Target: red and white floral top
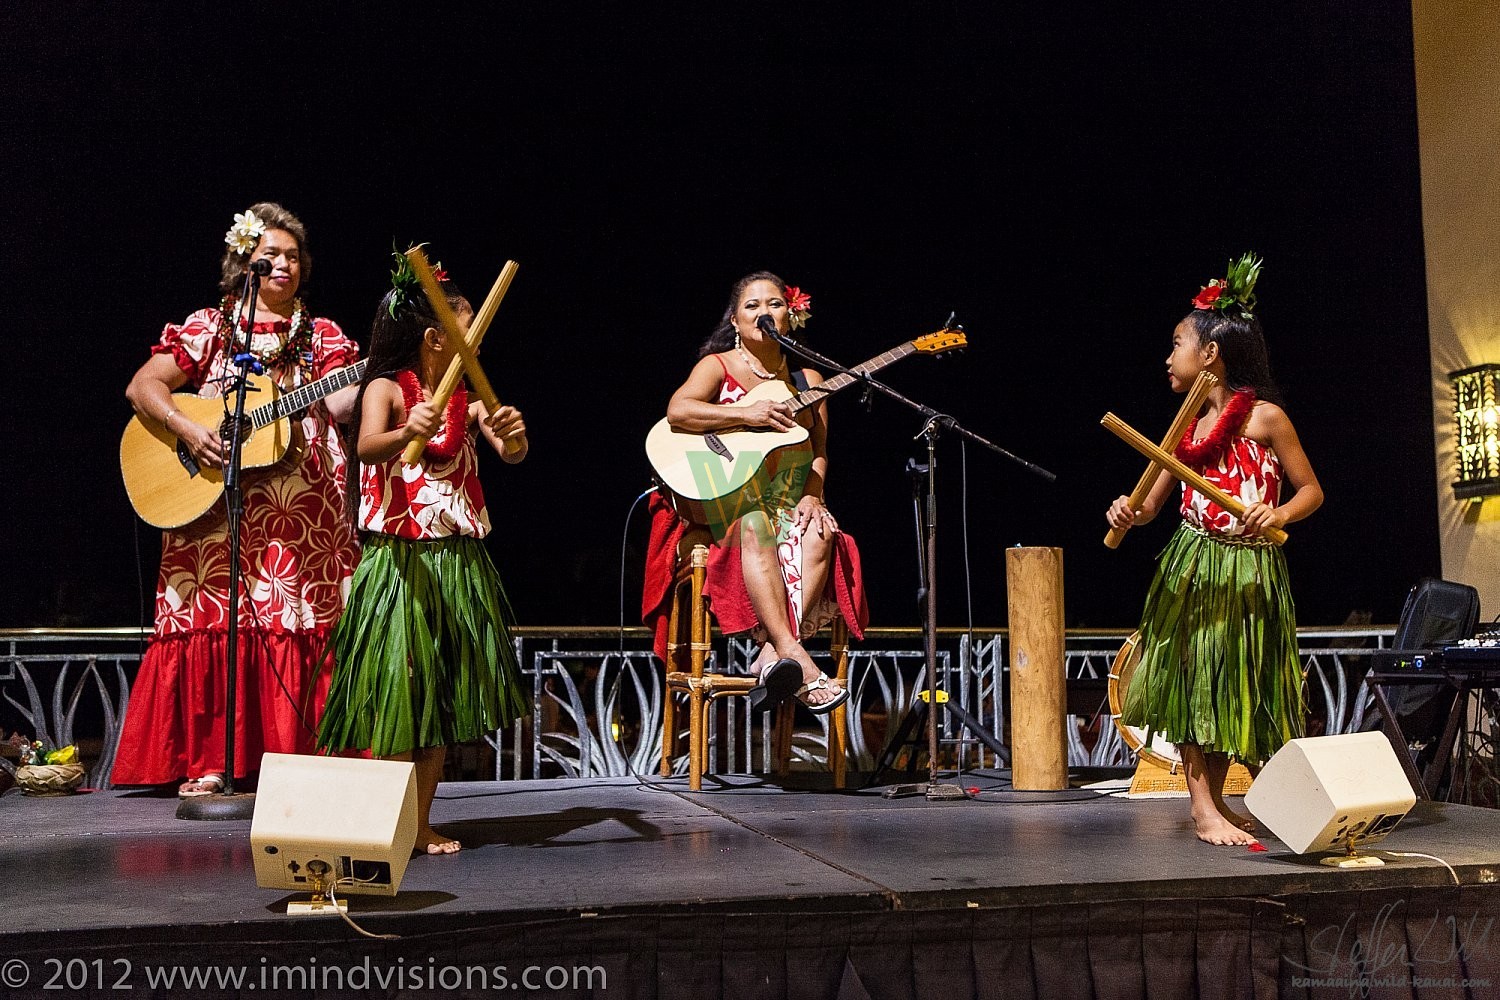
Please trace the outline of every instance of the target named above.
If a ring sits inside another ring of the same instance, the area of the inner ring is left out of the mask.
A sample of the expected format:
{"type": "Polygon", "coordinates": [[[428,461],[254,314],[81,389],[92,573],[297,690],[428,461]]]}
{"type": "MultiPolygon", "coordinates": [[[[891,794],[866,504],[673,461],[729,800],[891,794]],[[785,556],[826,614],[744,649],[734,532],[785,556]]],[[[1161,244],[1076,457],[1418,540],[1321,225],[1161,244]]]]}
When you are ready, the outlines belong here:
{"type": "MultiPolygon", "coordinates": [[[[1280,461],[1270,447],[1247,437],[1235,436],[1230,439],[1224,454],[1214,466],[1200,470],[1205,479],[1248,506],[1260,502],[1273,507],[1278,504],[1283,472],[1280,461]]],[[[1190,486],[1184,484],[1181,502],[1181,512],[1184,520],[1208,533],[1227,536],[1239,536],[1245,534],[1245,526],[1238,518],[1190,486]]]]}
{"type": "MultiPolygon", "coordinates": [[[[341,613],[351,572],[358,559],[358,545],[343,506],[345,457],[338,430],[320,401],[304,412],[299,421],[307,448],[294,467],[247,473],[243,482],[242,561],[245,571],[239,618],[241,626],[258,626],[275,633],[313,632],[330,627],[341,613]]],[[[226,519],[211,514],[184,528],[165,532],[155,607],[157,636],[226,630],[229,557],[226,519]]],[[[202,398],[222,396],[219,380],[231,369],[222,349],[217,307],[195,311],[182,325],[168,324],[151,353],[170,355],[202,398]]],[[[310,367],[288,364],[268,368],[266,373],[287,391],[357,361],[359,348],[331,320],[317,317],[313,322],[310,367]]],[[[251,348],[266,357],[282,345],[290,332],[290,322],[254,324],[251,348]]]]}
{"type": "MultiPolygon", "coordinates": [[[[460,535],[484,538],[491,528],[478,471],[476,440],[478,431],[467,429],[467,403],[461,387],[450,401],[447,422],[427,444],[419,463],[405,464],[399,454],[379,465],[361,465],[359,523],[360,529],[412,540],[431,540],[460,535]],[[462,439],[456,448],[452,436],[456,435],[462,439]]],[[[413,399],[411,379],[400,379],[409,410],[420,395],[413,399]]]]}

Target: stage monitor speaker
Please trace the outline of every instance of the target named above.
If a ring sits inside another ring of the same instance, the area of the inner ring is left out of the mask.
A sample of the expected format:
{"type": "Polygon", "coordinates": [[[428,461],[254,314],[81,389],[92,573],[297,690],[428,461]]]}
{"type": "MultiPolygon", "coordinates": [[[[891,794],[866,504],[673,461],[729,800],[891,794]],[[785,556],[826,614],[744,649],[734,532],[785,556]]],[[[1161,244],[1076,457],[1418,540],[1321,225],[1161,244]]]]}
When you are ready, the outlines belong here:
{"type": "Polygon", "coordinates": [[[258,886],[319,893],[337,879],[339,894],[395,895],[414,847],[417,823],[414,766],[408,762],[267,753],[263,755],[251,830],[251,843],[258,886]]]}
{"type": "Polygon", "coordinates": [[[1244,797],[1245,807],[1294,853],[1317,853],[1370,843],[1388,836],[1417,800],[1388,739],[1380,732],[1292,739],[1267,762],[1244,797]]]}

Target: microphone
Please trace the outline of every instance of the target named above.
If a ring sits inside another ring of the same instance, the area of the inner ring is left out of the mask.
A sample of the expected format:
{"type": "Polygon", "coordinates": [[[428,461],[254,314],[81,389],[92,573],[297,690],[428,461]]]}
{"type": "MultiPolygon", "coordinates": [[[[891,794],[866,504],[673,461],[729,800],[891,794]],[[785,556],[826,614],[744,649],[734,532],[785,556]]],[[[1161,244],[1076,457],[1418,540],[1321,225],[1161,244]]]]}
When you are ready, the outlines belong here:
{"type": "Polygon", "coordinates": [[[248,266],[248,270],[256,275],[265,276],[270,274],[272,270],[272,265],[269,259],[264,258],[260,258],[251,262],[248,266]]]}
{"type": "Polygon", "coordinates": [[[774,319],[769,315],[761,315],[756,322],[756,326],[765,334],[769,337],[774,340],[779,336],[774,319]]]}

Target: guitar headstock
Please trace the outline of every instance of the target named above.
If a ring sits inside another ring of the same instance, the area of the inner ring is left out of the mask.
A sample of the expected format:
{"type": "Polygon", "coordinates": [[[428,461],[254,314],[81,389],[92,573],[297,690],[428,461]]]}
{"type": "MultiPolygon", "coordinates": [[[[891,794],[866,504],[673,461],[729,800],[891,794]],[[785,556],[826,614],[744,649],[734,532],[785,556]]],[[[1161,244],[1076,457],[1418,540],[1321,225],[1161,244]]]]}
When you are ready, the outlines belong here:
{"type": "Polygon", "coordinates": [[[911,342],[916,351],[933,354],[938,354],[961,349],[967,346],[967,339],[966,334],[962,329],[952,328],[946,328],[936,332],[916,338],[911,342]]]}

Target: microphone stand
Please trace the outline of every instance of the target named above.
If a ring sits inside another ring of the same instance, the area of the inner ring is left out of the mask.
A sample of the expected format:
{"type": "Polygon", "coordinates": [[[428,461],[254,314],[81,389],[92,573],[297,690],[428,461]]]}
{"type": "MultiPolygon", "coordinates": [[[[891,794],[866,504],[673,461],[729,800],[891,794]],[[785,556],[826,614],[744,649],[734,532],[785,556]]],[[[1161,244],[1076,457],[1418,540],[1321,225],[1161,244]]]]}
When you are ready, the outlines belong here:
{"type": "MultiPolygon", "coordinates": [[[[860,372],[851,370],[780,333],[772,324],[768,323],[759,327],[786,351],[860,380],[870,389],[876,390],[915,411],[924,418],[923,428],[912,440],[925,439],[928,451],[925,531],[921,537],[925,553],[923,599],[925,615],[923,625],[927,683],[926,704],[929,780],[923,784],[894,786],[885,793],[887,798],[923,794],[930,801],[964,799],[968,797],[960,786],[938,782],[936,615],[936,442],[943,429],[951,430],[1007,458],[1049,482],[1057,480],[1055,474],[1017,456],[993,442],[961,426],[954,418],[915,401],[860,372]]],[[[1009,753],[965,710],[950,699],[944,706],[968,729],[1002,758],[1008,758],[1009,753]]],[[[951,314],[947,325],[953,326],[951,314]]]]}
{"type": "Polygon", "coordinates": [[[228,615],[226,663],[224,786],[222,792],[181,800],[176,813],[178,820],[236,820],[253,818],[255,793],[236,793],[234,781],[236,744],[241,528],[244,507],[241,480],[242,445],[246,422],[244,414],[249,374],[261,368],[250,352],[261,275],[252,266],[247,272],[240,316],[234,320],[229,348],[237,372],[230,380],[234,403],[228,431],[223,481],[226,504],[230,567],[227,600],[228,615]],[[251,328],[241,345],[241,327],[247,316],[251,328]]]}

